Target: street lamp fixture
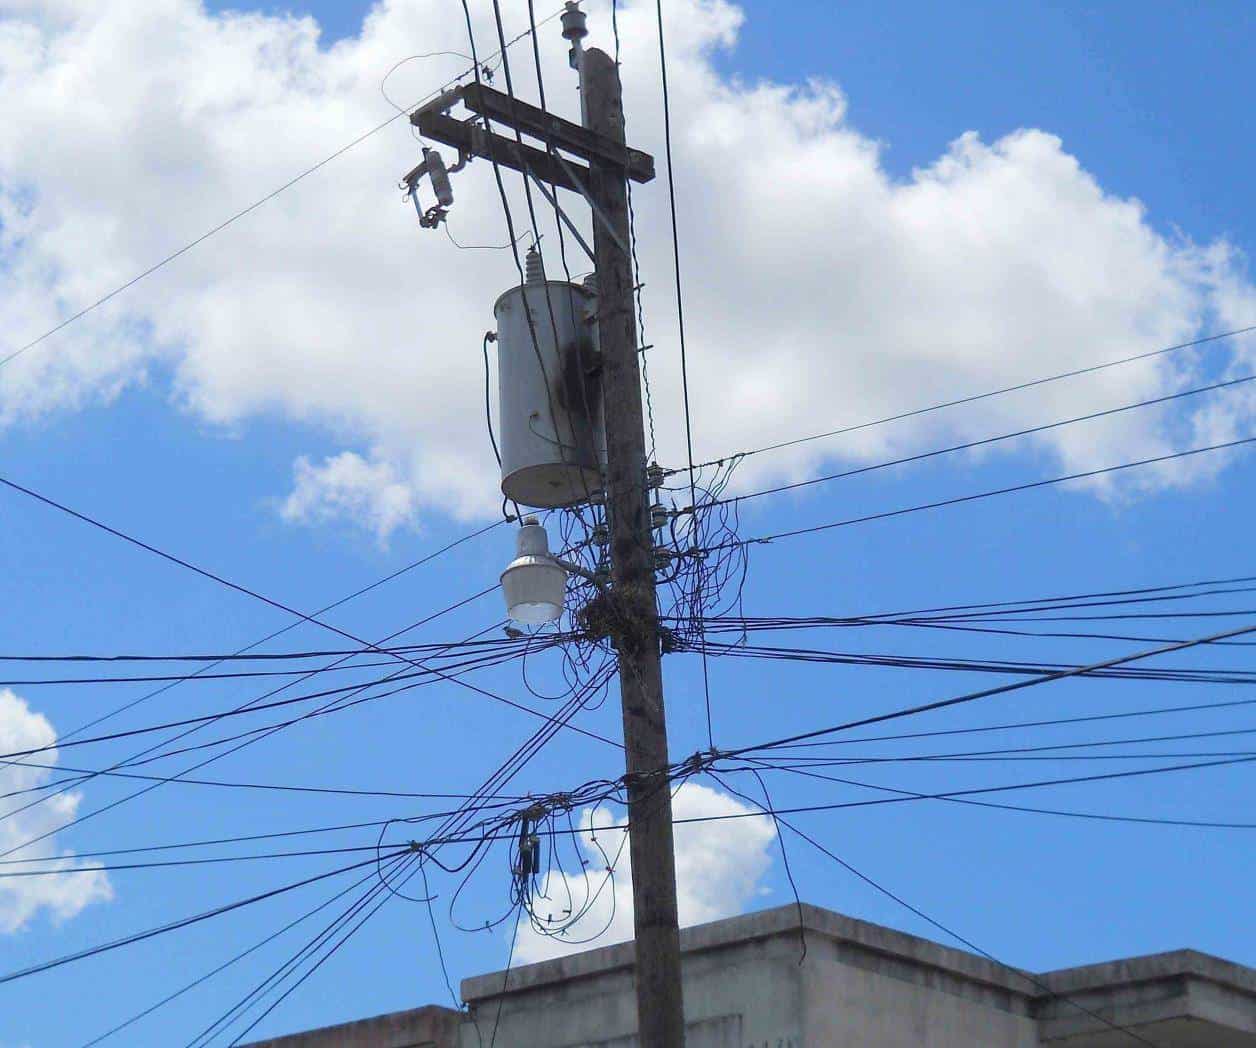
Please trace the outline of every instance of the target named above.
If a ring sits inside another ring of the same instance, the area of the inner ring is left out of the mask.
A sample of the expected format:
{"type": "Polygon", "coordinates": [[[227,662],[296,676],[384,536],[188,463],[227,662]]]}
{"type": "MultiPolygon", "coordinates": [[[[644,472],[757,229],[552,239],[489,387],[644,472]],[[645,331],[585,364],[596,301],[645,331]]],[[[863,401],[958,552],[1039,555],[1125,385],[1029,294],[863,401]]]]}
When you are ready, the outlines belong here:
{"type": "Polygon", "coordinates": [[[568,572],[595,582],[601,590],[605,582],[581,566],[550,554],[547,533],[535,516],[525,517],[517,534],[517,555],[500,576],[509,619],[534,626],[555,621],[562,617],[568,572]]]}

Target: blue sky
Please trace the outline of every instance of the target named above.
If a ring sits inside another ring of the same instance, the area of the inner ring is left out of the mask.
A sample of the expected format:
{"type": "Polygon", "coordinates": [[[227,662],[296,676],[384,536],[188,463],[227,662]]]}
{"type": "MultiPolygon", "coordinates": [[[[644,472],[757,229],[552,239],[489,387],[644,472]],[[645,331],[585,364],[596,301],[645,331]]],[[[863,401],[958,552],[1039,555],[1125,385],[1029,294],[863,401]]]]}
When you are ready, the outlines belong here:
{"type": "MultiPolygon", "coordinates": [[[[1256,40],[1247,5],[903,5],[797,3],[789,8],[747,0],[739,44],[715,57],[719,74],[742,81],[832,79],[846,95],[848,125],[880,145],[884,172],[904,182],[969,130],[988,143],[1025,126],[1051,132],[1112,197],[1137,197],[1157,235],[1254,250],[1256,223],[1245,174],[1254,164],[1246,79],[1256,40]]],[[[291,522],[280,511],[298,457],[316,461],[371,441],[355,421],[266,396],[230,417],[203,407],[175,352],[155,356],[112,397],[91,396],[0,428],[0,473],[288,605],[313,611],[492,519],[476,507],[430,508],[384,542],[343,520],[291,522]]],[[[1008,963],[1036,970],[1188,946],[1256,966],[1245,832],[1105,824],[935,803],[799,816],[799,823],[861,870],[1008,963]]],[[[1147,491],[1038,490],[754,548],[745,614],[835,615],[1118,589],[1247,574],[1256,464],[1240,454],[1217,474],[1147,491]]],[[[8,581],[3,648],[13,652],[229,652],[289,623],[291,618],[12,493],[0,493],[0,570],[8,581]]],[[[471,788],[534,727],[528,718],[452,686],[433,686],[289,731],[213,766],[214,774],[235,780],[457,793],[471,788]]],[[[319,888],[4,987],[0,1045],[78,1045],[324,900],[319,888]]],[[[997,679],[977,674],[714,660],[710,687],[717,744],[728,747],[983,687],[997,679]]],[[[325,870],[326,857],[111,873],[114,898],[61,923],[42,913],[0,941],[0,967],[10,971],[325,870]]],[[[258,1037],[448,999],[424,907],[395,900],[253,1032],[258,1037]]],[[[58,836],[58,846],[78,852],[386,818],[426,810],[383,799],[314,797],[169,786],[58,836]]],[[[1056,449],[1037,446],[987,458],[951,457],[766,500],[742,512],[742,534],[753,536],[1068,473],[1056,449]]],[[[1245,820],[1255,770],[1239,767],[1011,795],[1063,808],[1184,819],[1245,820]]],[[[329,620],[360,637],[378,638],[493,583],[511,552],[502,528],[332,613],[329,620]]],[[[1048,685],[928,719],[937,728],[1243,698],[1242,687],[1105,681],[1048,685]]],[[[1113,643],[904,636],[890,629],[800,641],[890,653],[1080,661],[1128,650],[1113,643]]],[[[210,1022],[305,940],[291,937],[148,1017],[118,1043],[176,1044],[210,1022]]],[[[794,875],[804,900],[937,939],[942,934],[788,837],[794,875]]],[[[521,789],[551,790],[619,772],[616,753],[577,736],[559,737],[517,781],[521,789]]],[[[1077,773],[1068,761],[1037,766],[880,769],[863,777],[904,789],[936,789],[1077,773]]],[[[14,688],[61,733],[142,692],[120,686],[14,688]]],[[[666,660],[672,756],[706,745],[700,673],[692,655],[666,660]]],[[[254,694],[236,682],[178,688],[118,720],[121,728],[214,711],[254,694]]],[[[452,979],[502,967],[510,937],[441,929],[452,979]]],[[[420,640],[457,640],[501,617],[495,593],[425,628],[420,640]]],[[[1138,722],[1133,735],[1254,727],[1241,709],[1138,722]]],[[[357,37],[365,3],[284,7],[322,22],[324,47],[357,37]]],[[[773,781],[776,804],[851,800],[858,790],[789,782],[773,781]]],[[[407,226],[413,254],[384,260],[399,279],[445,262],[407,226]]],[[[776,857],[746,908],[783,904],[793,898],[776,857]]],[[[490,913],[504,906],[504,872],[477,879],[468,912],[490,913]]],[[[722,392],[709,386],[694,421],[702,446],[720,454],[714,409],[722,392]]],[[[476,675],[476,683],[534,704],[514,665],[476,675]]],[[[64,307],[126,276],[101,267],[60,291],[64,307]]],[[[345,170],[331,165],[312,189],[331,226],[345,170]]],[[[940,398],[905,370],[891,400],[909,409],[940,398]]],[[[340,645],[342,638],[303,625],[275,643],[291,649],[340,645]]],[[[247,280],[250,218],[219,239],[247,280]]],[[[1244,667],[1243,650],[1173,656],[1173,665],[1244,667]]],[[[81,811],[101,807],[133,787],[97,780],[82,789],[81,811]]],[[[123,749],[62,749],[61,763],[100,767],[123,749]]],[[[495,255],[480,313],[514,277],[507,259],[495,255]]],[[[1219,347],[1194,356],[1194,375],[1220,375],[1231,363],[1219,347]]],[[[180,198],[150,200],[158,233],[166,210],[178,246],[180,198]]],[[[361,130],[355,110],[340,126],[331,102],[327,140],[334,145],[361,130]]],[[[1020,363],[1025,379],[1072,366],[1046,354],[1020,363]]],[[[185,301],[176,285],[152,281],[126,294],[185,301]]],[[[1057,405],[1091,405],[1082,377],[1065,383],[1057,405]]],[[[614,700],[580,723],[617,735],[614,700]]],[[[458,204],[499,218],[493,198],[466,194],[458,204]]],[[[668,386],[656,409],[674,426],[679,402],[668,386]]],[[[324,143],[283,144],[284,155],[319,157],[324,143]]],[[[19,246],[7,245],[5,272],[20,280],[19,246]]],[[[685,280],[700,300],[708,273],[689,269],[685,280]]],[[[1203,620],[1171,624],[1182,636],[1214,628],[1203,620]]],[[[1007,735],[1028,746],[1077,735],[1007,735]]],[[[595,37],[609,38],[600,5],[590,13],[595,37]]],[[[390,198],[379,203],[399,226],[409,220],[390,198]]],[[[1026,399],[1031,420],[1060,415],[1026,399]]],[[[784,433],[820,429],[801,415],[784,433]]],[[[655,268],[645,280],[663,287],[671,272],[655,268]]],[[[365,350],[345,348],[354,367],[365,367],[365,350]]],[[[276,310],[275,328],[301,321],[276,310]]],[[[56,336],[33,352],[57,355],[56,336]]]]}

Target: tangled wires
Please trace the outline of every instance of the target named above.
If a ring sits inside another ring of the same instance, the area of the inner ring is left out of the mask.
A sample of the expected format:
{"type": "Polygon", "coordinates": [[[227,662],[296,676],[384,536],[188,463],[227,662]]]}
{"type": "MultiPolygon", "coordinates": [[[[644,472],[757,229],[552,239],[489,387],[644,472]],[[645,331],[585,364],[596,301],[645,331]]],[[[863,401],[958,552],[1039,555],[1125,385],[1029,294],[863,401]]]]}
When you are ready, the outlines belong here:
{"type": "MultiPolygon", "coordinates": [[[[655,566],[657,594],[664,652],[698,649],[705,619],[739,612],[748,568],[747,547],[737,542],[738,503],[721,499],[739,460],[735,458],[706,467],[694,489],[698,501],[693,505],[678,505],[677,498],[690,495],[690,486],[672,487],[665,482],[670,473],[652,465],[646,476],[650,489],[658,492],[650,513],[652,532],[649,554],[655,566]]],[[[562,637],[564,680],[573,689],[614,661],[611,642],[619,626],[613,593],[609,589],[611,575],[608,554],[610,535],[607,507],[596,501],[546,514],[545,525],[556,528],[560,557],[582,567],[584,574],[571,572],[567,584],[564,620],[537,633],[562,637]]]]}
{"type": "Polygon", "coordinates": [[[678,487],[662,486],[661,491],[672,496],[673,504],[667,512],[666,545],[661,547],[659,560],[667,564],[659,580],[661,616],[669,632],[669,650],[691,650],[700,646],[705,619],[728,615],[740,608],[748,570],[747,547],[738,544],[738,503],[720,501],[740,459],[735,457],[702,469],[693,490],[697,497],[695,504],[677,509],[675,495],[689,496],[690,486],[678,487]]]}
{"type": "MultiPolygon", "coordinates": [[[[450,923],[464,932],[491,929],[516,920],[536,933],[576,945],[598,938],[616,918],[615,872],[625,858],[628,836],[625,822],[607,816],[606,807],[628,807],[627,778],[597,779],[576,788],[537,797],[507,798],[483,792],[422,841],[409,844],[425,890],[406,899],[432,904],[429,874],[455,876],[458,885],[447,898],[450,923]],[[509,895],[490,914],[465,912],[468,899],[484,897],[469,888],[478,877],[491,876],[499,889],[504,871],[509,895]]],[[[542,516],[557,556],[580,569],[568,572],[563,615],[557,622],[525,632],[507,629],[522,646],[523,682],[533,696],[556,706],[552,724],[537,733],[543,735],[604,704],[619,666],[615,644],[622,644],[626,630],[611,582],[608,507],[596,498],[578,506],[550,511],[542,516]]],[[[655,566],[663,651],[699,650],[706,619],[740,612],[747,565],[745,547],[729,540],[736,538],[736,504],[718,501],[737,463],[732,461],[707,468],[696,505],[676,505],[679,489],[666,487],[666,472],[653,466],[646,479],[655,496],[649,554],[655,566]]],[[[691,762],[658,771],[656,783],[633,781],[634,797],[667,796],[678,783],[705,769],[691,762]]],[[[395,895],[403,895],[399,876],[384,882],[395,895]]],[[[533,756],[541,743],[520,749],[533,756]]]]}
{"type": "MultiPolygon", "coordinates": [[[[510,920],[517,913],[525,914],[536,933],[572,941],[568,932],[588,916],[608,889],[613,900],[613,878],[626,844],[627,831],[599,814],[606,803],[626,804],[626,788],[621,780],[593,780],[571,790],[509,803],[491,803],[480,806],[481,817],[455,833],[407,843],[410,852],[418,857],[419,867],[431,867],[460,879],[449,904],[449,920],[460,931],[492,930],[510,920]],[[460,913],[470,887],[480,872],[491,867],[488,858],[496,851],[504,864],[510,886],[508,904],[493,915],[473,919],[460,913]],[[604,848],[598,830],[607,831],[614,844],[604,848]],[[582,846],[596,858],[595,865],[583,852],[582,846]]],[[[429,902],[436,896],[428,889],[428,874],[423,871],[424,897],[405,895],[398,884],[386,884],[393,894],[417,902],[429,902]]],[[[606,928],[600,925],[588,938],[599,936],[606,928]]],[[[399,880],[380,873],[381,880],[399,880]]],[[[613,905],[606,926],[614,918],[613,905]]]]}
{"type": "MultiPolygon", "coordinates": [[[[629,838],[626,822],[605,809],[628,807],[628,775],[610,779],[592,780],[570,790],[509,801],[485,802],[478,807],[480,818],[447,835],[438,833],[422,841],[381,843],[382,854],[406,847],[421,873],[425,891],[422,897],[404,895],[399,885],[411,877],[379,874],[393,894],[417,902],[431,902],[437,895],[429,888],[428,867],[459,878],[449,904],[449,918],[454,927],[465,932],[492,930],[522,915],[535,934],[560,939],[567,945],[581,945],[599,938],[614,922],[617,908],[615,877],[624,862],[629,838]],[[467,898],[483,896],[471,889],[478,876],[500,877],[503,869],[509,886],[507,903],[488,916],[463,914],[467,898]]],[[[648,805],[652,795],[667,796],[694,775],[704,774],[720,755],[714,752],[698,754],[659,771],[652,781],[638,782],[648,805]]]]}

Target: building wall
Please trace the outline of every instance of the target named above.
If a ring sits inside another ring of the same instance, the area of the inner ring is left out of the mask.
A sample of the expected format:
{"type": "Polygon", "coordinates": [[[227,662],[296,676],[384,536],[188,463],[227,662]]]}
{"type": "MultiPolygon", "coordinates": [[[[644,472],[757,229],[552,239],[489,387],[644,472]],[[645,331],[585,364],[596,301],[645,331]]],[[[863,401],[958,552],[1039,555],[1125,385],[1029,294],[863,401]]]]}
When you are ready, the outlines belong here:
{"type": "Polygon", "coordinates": [[[252,1043],[245,1048],[455,1048],[462,1019],[461,1012],[437,1006],[426,1007],[388,1014],[343,1024],[252,1043]]]}
{"type": "Polygon", "coordinates": [[[1020,1007],[1010,1010],[995,1003],[998,994],[955,993],[935,981],[899,979],[877,971],[819,958],[808,961],[802,974],[805,1023],[801,1048],[816,1046],[876,1046],[880,1048],[1038,1048],[1037,1023],[1020,1007]]]}
{"type": "MultiPolygon", "coordinates": [[[[1028,996],[1013,985],[1005,971],[964,953],[804,906],[800,925],[806,933],[805,960],[797,909],[790,907],[687,930],[682,936],[685,1007],[690,1048],[828,1048],[839,1045],[885,1048],[1030,1048],[1039,1044],[1028,996]]],[[[464,1025],[461,1048],[477,1048],[490,1040],[500,1004],[498,1043],[520,1048],[636,1048],[636,1002],[630,968],[631,946],[618,946],[519,970],[505,992],[489,978],[469,980],[462,990],[471,1007],[472,1022],[464,1025]]]]}
{"type": "MultiPolygon", "coordinates": [[[[776,1048],[801,1048],[801,983],[798,977],[798,946],[778,938],[739,944],[728,948],[686,954],[684,961],[684,990],[688,1048],[744,1048],[766,1044],[776,1048]]],[[[461,1048],[480,1048],[481,1038],[488,1044],[496,1021],[498,1043],[520,1048],[636,1048],[636,999],[630,968],[622,966],[609,971],[603,968],[591,977],[565,979],[472,1004],[470,1016],[463,1026],[461,1048]]]]}
{"type": "MultiPolygon", "coordinates": [[[[1128,1029],[1159,1048],[1256,1048],[1256,971],[1192,951],[1180,951],[1030,976],[966,952],[806,905],[779,908],[682,930],[682,962],[689,1048],[1106,1048],[1123,1048],[1134,1040],[1112,1024],[1128,1029]]],[[[432,1006],[257,1043],[253,1048],[488,1048],[638,1048],[632,944],[621,944],[466,980],[461,986],[468,1013],[432,1006]]]]}

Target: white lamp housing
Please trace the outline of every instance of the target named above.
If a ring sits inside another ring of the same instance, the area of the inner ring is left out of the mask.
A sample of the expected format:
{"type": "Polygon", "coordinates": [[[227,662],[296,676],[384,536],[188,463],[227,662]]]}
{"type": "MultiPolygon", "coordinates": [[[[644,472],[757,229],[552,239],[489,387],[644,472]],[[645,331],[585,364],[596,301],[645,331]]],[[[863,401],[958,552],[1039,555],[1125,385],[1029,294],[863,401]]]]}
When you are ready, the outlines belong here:
{"type": "Polygon", "coordinates": [[[517,556],[501,575],[501,585],[505,598],[509,619],[526,624],[542,624],[558,620],[563,613],[567,578],[567,571],[549,552],[547,532],[534,516],[524,520],[517,536],[517,556]]]}

